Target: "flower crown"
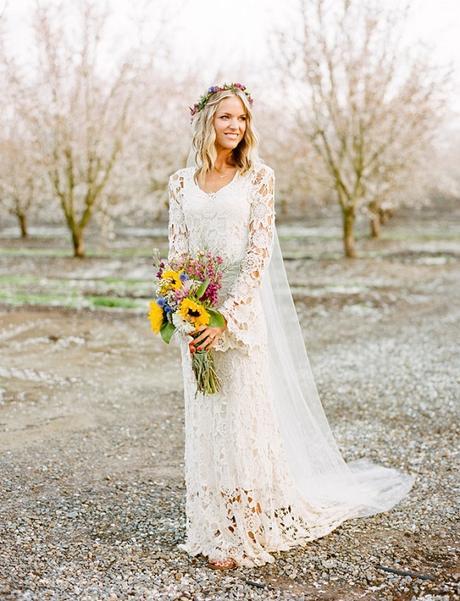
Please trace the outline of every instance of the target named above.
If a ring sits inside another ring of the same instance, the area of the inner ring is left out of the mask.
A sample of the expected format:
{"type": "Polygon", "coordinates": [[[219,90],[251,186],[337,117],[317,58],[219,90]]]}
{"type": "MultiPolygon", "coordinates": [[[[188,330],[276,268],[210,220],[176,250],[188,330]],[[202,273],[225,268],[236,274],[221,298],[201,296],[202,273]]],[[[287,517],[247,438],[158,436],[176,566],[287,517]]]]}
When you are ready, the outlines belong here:
{"type": "Polygon", "coordinates": [[[250,94],[246,89],[246,86],[240,83],[234,83],[228,84],[226,83],[222,86],[213,86],[209,87],[208,92],[204,95],[200,97],[198,103],[195,103],[193,107],[189,107],[192,121],[195,114],[203,109],[213,94],[219,91],[230,90],[234,93],[238,89],[244,92],[247,97],[250,104],[252,105],[253,99],[250,94]]]}

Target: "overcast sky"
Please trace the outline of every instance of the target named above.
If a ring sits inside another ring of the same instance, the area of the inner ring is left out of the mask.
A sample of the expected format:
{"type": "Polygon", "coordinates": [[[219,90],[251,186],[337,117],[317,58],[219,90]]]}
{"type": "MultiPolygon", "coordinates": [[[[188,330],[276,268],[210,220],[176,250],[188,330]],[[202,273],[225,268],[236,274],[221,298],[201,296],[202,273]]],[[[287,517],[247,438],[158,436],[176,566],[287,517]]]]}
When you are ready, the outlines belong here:
{"type": "MultiPolygon", "coordinates": [[[[267,50],[264,40],[274,24],[282,24],[296,4],[296,0],[149,0],[96,0],[103,6],[108,4],[113,15],[113,30],[117,31],[120,44],[127,43],[136,32],[129,24],[127,17],[135,11],[141,11],[145,21],[154,25],[158,7],[166,3],[174,15],[173,43],[177,56],[184,67],[190,64],[199,66],[203,76],[225,66],[230,56],[263,65],[267,50]]],[[[414,39],[422,39],[432,47],[435,58],[442,62],[452,62],[455,69],[455,92],[452,104],[460,111],[460,0],[414,0],[415,10],[410,22],[409,36],[414,39]]],[[[57,0],[0,0],[0,7],[7,6],[3,12],[9,25],[10,39],[18,53],[27,58],[30,36],[27,26],[28,17],[36,1],[45,4],[57,0]]],[[[64,4],[74,5],[79,0],[63,0],[64,4]]],[[[393,4],[402,0],[381,0],[382,3],[393,4]]]]}

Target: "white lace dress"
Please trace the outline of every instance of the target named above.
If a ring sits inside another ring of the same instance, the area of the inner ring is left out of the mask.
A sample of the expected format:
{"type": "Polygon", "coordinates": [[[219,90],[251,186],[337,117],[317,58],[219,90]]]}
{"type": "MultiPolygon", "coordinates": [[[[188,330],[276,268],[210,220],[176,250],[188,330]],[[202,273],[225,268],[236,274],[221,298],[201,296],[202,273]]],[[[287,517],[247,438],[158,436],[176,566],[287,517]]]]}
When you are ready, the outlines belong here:
{"type": "Polygon", "coordinates": [[[223,292],[219,309],[226,317],[228,325],[214,353],[217,370],[222,380],[221,393],[208,396],[197,393],[187,338],[179,338],[184,383],[185,425],[186,541],[178,547],[192,555],[202,554],[210,559],[234,558],[239,565],[250,567],[274,562],[272,551],[286,550],[327,534],[347,517],[311,505],[298,493],[290,474],[272,403],[268,372],[267,331],[262,311],[259,286],[261,276],[269,261],[275,219],[274,170],[260,161],[244,176],[237,173],[230,183],[213,193],[204,192],[193,180],[194,167],[180,169],[169,177],[169,259],[177,258],[206,247],[221,255],[225,260],[240,266],[239,274],[223,292]]]}

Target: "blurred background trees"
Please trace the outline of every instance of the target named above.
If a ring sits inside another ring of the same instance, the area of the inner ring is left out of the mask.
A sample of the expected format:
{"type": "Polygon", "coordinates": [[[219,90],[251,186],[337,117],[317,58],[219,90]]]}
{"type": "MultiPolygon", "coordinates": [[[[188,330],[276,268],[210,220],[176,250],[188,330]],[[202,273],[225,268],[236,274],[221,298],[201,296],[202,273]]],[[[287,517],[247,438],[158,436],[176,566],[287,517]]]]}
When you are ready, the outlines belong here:
{"type": "Polygon", "coordinates": [[[443,120],[447,93],[447,76],[436,70],[422,49],[406,48],[403,35],[408,10],[399,8],[391,10],[378,3],[355,0],[299,0],[297,20],[288,35],[282,31],[277,35],[273,53],[278,49],[278,66],[287,90],[295,87],[298,93],[292,111],[295,115],[297,128],[308,139],[310,150],[324,169],[318,175],[325,177],[342,211],[344,252],[349,257],[355,257],[354,225],[357,211],[362,207],[366,208],[370,219],[372,236],[378,237],[385,210],[394,209],[402,193],[429,165],[429,156],[436,133],[443,120]]]}
{"type": "Polygon", "coordinates": [[[105,210],[107,203],[107,188],[117,163],[121,159],[123,146],[132,116],[130,110],[134,88],[133,84],[135,63],[132,55],[125,58],[111,77],[101,78],[98,71],[101,43],[108,17],[107,13],[96,12],[95,7],[86,2],[81,7],[76,21],[77,37],[73,41],[65,27],[63,6],[42,8],[39,4],[33,17],[34,38],[38,59],[33,80],[12,61],[6,63],[5,77],[14,105],[16,122],[27,129],[33,153],[49,186],[50,193],[58,203],[71,237],[75,257],[84,256],[84,232],[96,212],[105,210]]]}
{"type": "Polygon", "coordinates": [[[6,41],[5,13],[0,24],[0,78],[4,92],[0,139],[0,220],[15,219],[21,236],[26,236],[30,222],[62,222],[67,227],[75,257],[85,255],[85,232],[91,223],[106,236],[114,237],[116,223],[150,227],[167,219],[166,185],[169,174],[185,164],[190,137],[188,108],[210,84],[231,80],[230,73],[237,73],[256,99],[255,118],[262,142],[261,155],[277,172],[278,220],[306,219],[313,208],[336,203],[341,211],[344,255],[356,257],[355,222],[360,213],[369,220],[369,235],[378,239],[381,225],[402,205],[421,206],[445,193],[457,195],[460,184],[452,154],[458,154],[458,133],[446,138],[449,73],[435,66],[421,46],[407,44],[403,32],[409,16],[408,8],[389,9],[379,2],[351,0],[296,0],[292,26],[273,30],[266,72],[252,70],[250,60],[216,71],[214,81],[208,81],[198,66],[181,71],[174,66],[172,33],[180,3],[159,3],[155,16],[156,32],[146,44],[142,31],[153,24],[142,19],[142,9],[132,16],[140,34],[118,48],[123,30],[114,35],[109,3],[104,7],[92,0],[75,3],[36,3],[30,17],[33,34],[33,52],[25,65],[6,41]]]}

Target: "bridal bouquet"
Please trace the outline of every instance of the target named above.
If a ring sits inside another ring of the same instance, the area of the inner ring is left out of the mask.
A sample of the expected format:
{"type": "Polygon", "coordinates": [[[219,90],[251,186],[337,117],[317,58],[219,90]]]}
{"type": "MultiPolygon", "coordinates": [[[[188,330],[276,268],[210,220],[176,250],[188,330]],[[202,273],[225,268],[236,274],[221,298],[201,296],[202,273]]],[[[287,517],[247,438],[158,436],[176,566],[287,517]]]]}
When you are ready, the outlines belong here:
{"type": "MultiPolygon", "coordinates": [[[[218,301],[218,293],[222,286],[222,276],[226,268],[222,257],[213,255],[210,250],[199,250],[194,257],[189,256],[183,261],[168,262],[160,258],[159,249],[154,249],[154,266],[156,270],[154,285],[154,299],[150,301],[148,315],[153,333],[160,334],[165,343],[169,343],[175,331],[184,336],[191,335],[194,339],[202,333],[194,330],[202,324],[213,327],[221,327],[225,325],[225,320],[222,314],[215,309],[218,301]]],[[[197,391],[207,394],[219,392],[221,383],[215,369],[212,349],[205,348],[200,351],[196,350],[192,355],[192,365],[197,384],[197,391]]]]}

